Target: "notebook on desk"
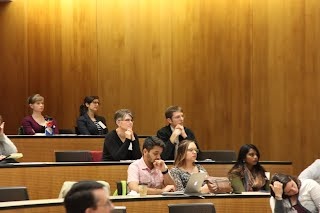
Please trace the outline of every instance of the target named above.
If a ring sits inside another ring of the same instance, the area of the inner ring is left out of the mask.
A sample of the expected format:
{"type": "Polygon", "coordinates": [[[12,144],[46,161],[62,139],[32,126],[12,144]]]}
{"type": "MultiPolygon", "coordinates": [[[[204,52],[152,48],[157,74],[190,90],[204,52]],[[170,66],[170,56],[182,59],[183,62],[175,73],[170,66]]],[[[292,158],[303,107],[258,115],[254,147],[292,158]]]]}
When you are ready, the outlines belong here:
{"type": "Polygon", "coordinates": [[[197,173],[193,173],[190,177],[187,183],[186,187],[184,191],[167,192],[163,192],[162,195],[193,195],[195,196],[202,195],[202,193],[200,191],[206,176],[207,176],[207,173],[201,172],[197,173]]]}

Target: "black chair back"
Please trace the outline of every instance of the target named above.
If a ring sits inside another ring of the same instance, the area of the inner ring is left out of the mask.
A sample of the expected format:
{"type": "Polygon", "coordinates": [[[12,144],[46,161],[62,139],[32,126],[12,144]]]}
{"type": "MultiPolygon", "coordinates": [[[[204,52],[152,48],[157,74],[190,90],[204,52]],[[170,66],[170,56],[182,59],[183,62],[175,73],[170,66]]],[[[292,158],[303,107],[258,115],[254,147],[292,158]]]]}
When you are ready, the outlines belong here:
{"type": "Polygon", "coordinates": [[[55,151],[55,156],[56,162],[90,162],[92,161],[92,157],[90,153],[90,151],[86,150],[70,150],[66,151],[55,151]]]}
{"type": "Polygon", "coordinates": [[[190,203],[186,204],[168,204],[169,212],[170,213],[208,213],[214,213],[216,212],[213,203],[190,203]]]}
{"type": "Polygon", "coordinates": [[[235,161],[236,159],[236,152],[233,150],[203,150],[205,151],[201,151],[198,155],[198,160],[203,160],[210,159],[214,161],[235,161]]]}
{"type": "Polygon", "coordinates": [[[28,192],[26,187],[18,186],[16,187],[0,187],[0,202],[14,201],[29,200],[28,192]]]}

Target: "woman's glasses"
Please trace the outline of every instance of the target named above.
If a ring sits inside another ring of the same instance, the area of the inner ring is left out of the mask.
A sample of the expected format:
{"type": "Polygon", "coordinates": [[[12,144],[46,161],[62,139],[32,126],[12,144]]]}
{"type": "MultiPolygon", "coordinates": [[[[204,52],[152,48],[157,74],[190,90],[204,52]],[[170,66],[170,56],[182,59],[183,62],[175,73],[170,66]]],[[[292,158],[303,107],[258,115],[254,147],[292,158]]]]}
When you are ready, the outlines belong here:
{"type": "Polygon", "coordinates": [[[187,151],[191,152],[196,151],[194,152],[199,153],[199,149],[187,149],[187,151]]]}

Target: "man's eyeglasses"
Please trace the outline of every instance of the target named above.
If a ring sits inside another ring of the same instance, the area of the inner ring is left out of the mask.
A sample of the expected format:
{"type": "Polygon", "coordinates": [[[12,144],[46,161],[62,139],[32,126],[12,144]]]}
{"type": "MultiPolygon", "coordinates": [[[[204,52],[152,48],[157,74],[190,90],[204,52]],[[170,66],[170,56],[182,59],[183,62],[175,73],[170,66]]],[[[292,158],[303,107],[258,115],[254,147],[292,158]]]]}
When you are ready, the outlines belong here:
{"type": "Polygon", "coordinates": [[[131,119],[126,119],[124,120],[121,121],[131,122],[135,122],[131,119]]]}
{"type": "Polygon", "coordinates": [[[187,151],[191,152],[196,151],[194,152],[199,153],[199,149],[187,149],[187,151]]]}

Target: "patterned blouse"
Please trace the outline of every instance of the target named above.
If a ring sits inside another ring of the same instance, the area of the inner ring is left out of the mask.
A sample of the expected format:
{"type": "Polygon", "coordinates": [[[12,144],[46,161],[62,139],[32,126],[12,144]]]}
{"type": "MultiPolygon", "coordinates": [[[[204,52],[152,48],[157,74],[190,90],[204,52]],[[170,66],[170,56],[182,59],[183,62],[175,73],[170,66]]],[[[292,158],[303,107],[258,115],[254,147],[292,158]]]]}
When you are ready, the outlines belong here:
{"type": "MultiPolygon", "coordinates": [[[[184,191],[184,190],[191,175],[190,173],[180,169],[181,168],[174,167],[170,170],[170,174],[172,178],[175,182],[177,189],[177,191],[184,191]]],[[[199,172],[208,172],[205,169],[205,168],[198,164],[196,164],[196,168],[197,167],[199,172]]]]}

